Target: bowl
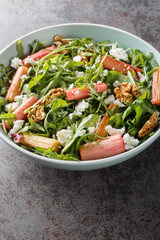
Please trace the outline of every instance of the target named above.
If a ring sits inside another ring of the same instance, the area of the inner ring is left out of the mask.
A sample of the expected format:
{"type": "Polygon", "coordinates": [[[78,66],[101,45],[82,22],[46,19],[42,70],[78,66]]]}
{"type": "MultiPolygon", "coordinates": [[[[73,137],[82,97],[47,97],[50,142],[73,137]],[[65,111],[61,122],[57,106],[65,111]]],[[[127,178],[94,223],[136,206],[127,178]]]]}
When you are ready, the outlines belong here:
{"type": "MultiPolygon", "coordinates": [[[[54,35],[58,34],[62,35],[66,37],[79,37],[77,38],[88,37],[93,38],[94,41],[100,41],[109,40],[114,42],[118,41],[120,47],[127,49],[128,48],[137,48],[144,52],[150,51],[153,52],[155,58],[160,66],[160,53],[148,43],[134,35],[125,31],[115,28],[107,26],[95,24],[76,23],[64,24],[52,26],[40,29],[32,32],[19,38],[22,42],[24,49],[24,51],[27,55],[29,51],[28,44],[37,39],[43,42],[46,41],[49,46],[52,42],[54,35]]],[[[0,131],[0,136],[8,145],[12,147],[16,150],[34,161],[52,167],[65,170],[74,170],[78,171],[99,169],[111,166],[125,161],[141,152],[154,142],[160,135],[160,127],[154,135],[149,138],[144,142],[140,145],[133,149],[127,152],[111,157],[95,160],[75,162],[62,160],[52,159],[37,155],[22,148],[17,145],[4,133],[2,129],[0,131]]],[[[0,53],[0,63],[7,65],[9,65],[11,59],[17,55],[16,49],[16,45],[17,39],[6,47],[0,53]]]]}

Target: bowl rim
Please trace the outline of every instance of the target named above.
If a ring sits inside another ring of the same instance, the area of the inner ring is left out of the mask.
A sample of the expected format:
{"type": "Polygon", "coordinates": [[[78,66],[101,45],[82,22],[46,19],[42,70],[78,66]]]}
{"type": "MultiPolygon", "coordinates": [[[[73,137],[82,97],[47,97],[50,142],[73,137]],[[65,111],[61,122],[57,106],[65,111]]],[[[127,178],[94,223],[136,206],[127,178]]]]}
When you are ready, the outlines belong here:
{"type": "MultiPolygon", "coordinates": [[[[93,169],[97,169],[105,167],[109,167],[108,166],[104,166],[103,167],[104,163],[108,163],[107,165],[111,166],[119,163],[129,159],[129,158],[134,156],[141,152],[154,142],[160,135],[160,127],[154,134],[154,135],[150,137],[142,143],[133,149],[117,155],[111,157],[85,161],[72,161],[53,159],[55,158],[49,158],[36,154],[24,149],[15,143],[4,133],[2,129],[0,129],[0,137],[7,143],[12,147],[25,155],[30,157],[41,161],[41,163],[47,164],[48,163],[52,163],[49,165],[58,168],[60,168],[65,165],[72,168],[74,165],[75,169],[72,170],[77,170],[81,171],[82,169],[83,168],[78,169],[78,166],[81,166],[88,167],[93,169]],[[56,166],[53,165],[56,164],[56,166]]],[[[127,31],[117,28],[106,25],[90,23],[66,23],[62,24],[52,25],[46,27],[40,28],[36,30],[30,32],[16,39],[9,44],[0,51],[0,55],[19,40],[21,40],[26,37],[33,34],[47,29],[51,29],[56,27],[73,26],[91,26],[105,28],[114,30],[118,32],[121,32],[134,38],[149,46],[149,48],[155,52],[160,56],[160,53],[152,46],[149,43],[142,39],[127,31]]]]}

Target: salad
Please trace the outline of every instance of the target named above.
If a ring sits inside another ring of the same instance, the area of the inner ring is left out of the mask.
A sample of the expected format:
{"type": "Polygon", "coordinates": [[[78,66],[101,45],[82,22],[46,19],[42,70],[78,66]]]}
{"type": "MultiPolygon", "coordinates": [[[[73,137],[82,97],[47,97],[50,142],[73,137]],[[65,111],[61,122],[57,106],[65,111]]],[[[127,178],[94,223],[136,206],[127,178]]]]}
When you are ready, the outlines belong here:
{"type": "Polygon", "coordinates": [[[25,57],[22,44],[20,40],[17,43],[17,55],[11,61],[10,66],[0,65],[0,124],[6,134],[16,143],[23,148],[40,155],[52,158],[74,161],[80,161],[91,160],[110,157],[131,150],[140,144],[153,134],[159,127],[160,93],[160,68],[151,52],[144,53],[137,49],[126,49],[120,48],[117,42],[113,43],[107,40],[103,42],[95,42],[91,39],[87,38],[80,39],[76,38],[65,38],[60,35],[56,35],[53,40],[53,45],[46,47],[44,42],[36,41],[30,45],[30,55],[25,57]]]}

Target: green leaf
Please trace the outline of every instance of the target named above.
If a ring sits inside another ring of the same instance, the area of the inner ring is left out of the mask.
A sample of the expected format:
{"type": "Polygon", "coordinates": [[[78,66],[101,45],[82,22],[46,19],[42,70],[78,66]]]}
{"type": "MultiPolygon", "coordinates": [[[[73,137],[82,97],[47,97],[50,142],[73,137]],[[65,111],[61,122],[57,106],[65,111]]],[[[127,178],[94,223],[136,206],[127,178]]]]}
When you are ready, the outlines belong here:
{"type": "Polygon", "coordinates": [[[107,75],[106,81],[107,85],[109,83],[111,86],[112,91],[114,87],[113,84],[116,80],[120,82],[122,84],[124,82],[131,82],[130,78],[122,73],[115,71],[109,71],[107,75]]]}
{"type": "Polygon", "coordinates": [[[28,92],[34,85],[35,87],[36,82],[37,83],[44,77],[45,73],[43,74],[42,74],[38,76],[33,78],[34,79],[30,81],[29,83],[28,92]]]}
{"type": "Polygon", "coordinates": [[[153,59],[152,62],[153,68],[159,67],[159,65],[155,59],[153,59]]]}
{"type": "Polygon", "coordinates": [[[24,52],[21,40],[18,40],[17,43],[16,47],[18,55],[17,53],[17,56],[21,59],[25,58],[24,52]]]}
{"type": "Polygon", "coordinates": [[[86,117],[80,122],[79,127],[78,125],[75,129],[75,132],[72,138],[68,140],[68,141],[65,145],[65,146],[62,151],[62,153],[66,152],[69,148],[74,143],[77,138],[83,136],[86,132],[86,130],[85,129],[89,127],[93,127],[94,126],[97,121],[98,123],[99,116],[94,114],[92,114],[86,117]]]}
{"type": "Polygon", "coordinates": [[[59,154],[55,152],[52,151],[55,150],[50,148],[48,149],[46,151],[46,149],[38,147],[35,147],[35,151],[33,151],[37,154],[42,155],[42,156],[56,159],[61,160],[75,161],[79,161],[78,156],[77,156],[70,154],[59,154]]]}
{"type": "Polygon", "coordinates": [[[7,103],[7,100],[5,98],[1,97],[0,98],[0,114],[3,110],[4,112],[4,107],[7,103]]]}
{"type": "Polygon", "coordinates": [[[67,106],[67,102],[65,100],[58,98],[54,97],[50,104],[52,110],[54,110],[61,107],[66,107],[67,106]]]}
{"type": "Polygon", "coordinates": [[[0,120],[6,120],[10,123],[8,124],[12,124],[13,121],[16,117],[16,115],[11,113],[11,111],[8,113],[7,113],[0,115],[0,120]]]}
{"type": "Polygon", "coordinates": [[[114,115],[110,117],[109,125],[110,124],[112,124],[113,125],[114,123],[114,128],[119,128],[123,126],[122,115],[124,114],[120,113],[115,113],[114,115]]]}
{"type": "Polygon", "coordinates": [[[41,132],[45,132],[45,130],[43,126],[35,122],[34,121],[31,117],[30,125],[31,124],[32,129],[39,132],[40,131],[41,132]]]}
{"type": "Polygon", "coordinates": [[[36,40],[32,43],[34,44],[29,44],[30,50],[31,50],[31,54],[32,54],[40,50],[45,48],[45,45],[43,45],[47,42],[41,42],[38,40],[36,40]]]}

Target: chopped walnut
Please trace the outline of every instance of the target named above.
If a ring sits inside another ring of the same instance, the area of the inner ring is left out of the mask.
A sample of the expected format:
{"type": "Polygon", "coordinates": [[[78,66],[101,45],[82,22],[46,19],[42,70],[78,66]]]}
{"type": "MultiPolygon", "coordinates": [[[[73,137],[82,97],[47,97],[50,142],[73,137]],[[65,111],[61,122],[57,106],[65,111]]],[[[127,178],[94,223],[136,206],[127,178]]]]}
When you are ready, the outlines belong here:
{"type": "Polygon", "coordinates": [[[83,55],[84,51],[80,51],[78,55],[80,55],[82,59],[82,61],[86,64],[87,64],[89,59],[88,58],[88,57],[83,55]]]}
{"type": "Polygon", "coordinates": [[[43,106],[38,106],[38,107],[31,109],[28,114],[27,117],[30,123],[32,117],[33,121],[34,119],[34,122],[38,122],[41,123],[44,119],[46,115],[44,111],[44,110],[43,106]]]}
{"type": "Polygon", "coordinates": [[[40,103],[40,104],[44,104],[45,106],[49,104],[53,99],[55,96],[57,98],[63,95],[64,93],[64,89],[62,88],[54,88],[56,89],[51,89],[49,95],[48,94],[46,99],[45,97],[40,103]]]}
{"type": "Polygon", "coordinates": [[[153,131],[156,126],[157,126],[158,122],[158,116],[156,112],[154,112],[152,116],[150,118],[144,125],[140,131],[138,133],[138,137],[141,138],[145,137],[146,136],[153,131]]]}
{"type": "Polygon", "coordinates": [[[66,40],[63,36],[59,35],[56,35],[54,38],[54,42],[57,46],[58,42],[60,45],[64,45],[69,44],[69,40],[66,40]]]}
{"type": "MultiPolygon", "coordinates": [[[[60,35],[56,35],[54,38],[54,44],[58,47],[62,46],[63,45],[69,44],[69,40],[66,40],[64,37],[60,35]]],[[[67,54],[71,51],[68,49],[67,48],[66,50],[59,52],[63,54],[67,54]]]]}
{"type": "Polygon", "coordinates": [[[133,95],[136,99],[137,98],[141,95],[141,93],[139,89],[135,84],[126,82],[123,82],[121,87],[116,87],[114,90],[115,95],[116,93],[116,97],[120,102],[124,103],[129,102],[133,102],[133,95]]]}

